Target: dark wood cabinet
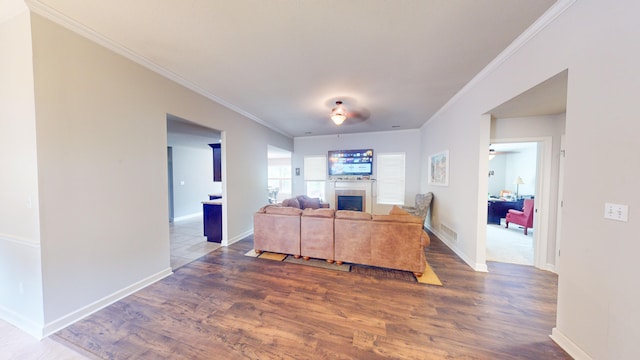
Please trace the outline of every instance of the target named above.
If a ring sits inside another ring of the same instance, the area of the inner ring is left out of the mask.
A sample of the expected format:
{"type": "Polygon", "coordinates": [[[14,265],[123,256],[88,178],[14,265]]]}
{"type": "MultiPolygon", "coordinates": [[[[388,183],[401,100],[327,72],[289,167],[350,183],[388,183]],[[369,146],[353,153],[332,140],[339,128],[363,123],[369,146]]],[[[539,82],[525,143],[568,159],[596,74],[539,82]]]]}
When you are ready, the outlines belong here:
{"type": "Polygon", "coordinates": [[[222,181],[221,158],[221,144],[217,143],[219,144],[209,144],[213,151],[213,180],[214,182],[218,182],[222,181]]]}
{"type": "Polygon", "coordinates": [[[207,241],[220,243],[222,240],[222,204],[215,204],[203,203],[203,212],[204,234],[207,238],[207,241]]]}

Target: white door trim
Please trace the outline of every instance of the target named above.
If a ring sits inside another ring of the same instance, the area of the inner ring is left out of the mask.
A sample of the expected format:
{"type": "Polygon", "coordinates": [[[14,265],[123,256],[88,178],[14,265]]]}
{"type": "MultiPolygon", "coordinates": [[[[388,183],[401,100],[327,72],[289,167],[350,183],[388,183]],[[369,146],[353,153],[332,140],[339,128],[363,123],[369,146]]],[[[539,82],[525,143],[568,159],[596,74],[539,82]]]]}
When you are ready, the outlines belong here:
{"type": "MultiPolygon", "coordinates": [[[[534,234],[533,238],[534,246],[534,266],[541,269],[547,269],[547,255],[549,223],[552,152],[552,136],[547,136],[543,137],[511,138],[490,139],[490,144],[503,143],[538,142],[537,157],[536,184],[535,210],[533,229],[534,234]]],[[[479,189],[479,199],[486,203],[486,187],[483,189],[479,189]]],[[[486,230],[486,220],[483,222],[478,222],[478,234],[486,230]]],[[[477,250],[482,251],[486,253],[486,239],[484,243],[478,242],[478,247],[483,246],[477,250]]],[[[481,161],[485,162],[484,167],[488,168],[488,157],[484,156],[481,161]]]]}

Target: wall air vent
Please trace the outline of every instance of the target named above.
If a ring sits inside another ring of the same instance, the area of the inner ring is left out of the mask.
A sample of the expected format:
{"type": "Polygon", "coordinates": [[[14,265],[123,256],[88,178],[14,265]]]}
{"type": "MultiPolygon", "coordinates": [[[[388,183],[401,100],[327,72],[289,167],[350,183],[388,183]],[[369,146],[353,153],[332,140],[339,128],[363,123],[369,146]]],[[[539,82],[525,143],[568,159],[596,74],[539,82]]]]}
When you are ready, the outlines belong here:
{"type": "Polygon", "coordinates": [[[456,242],[458,238],[458,233],[449,226],[441,223],[440,226],[440,231],[447,239],[453,241],[451,242],[456,242]]]}

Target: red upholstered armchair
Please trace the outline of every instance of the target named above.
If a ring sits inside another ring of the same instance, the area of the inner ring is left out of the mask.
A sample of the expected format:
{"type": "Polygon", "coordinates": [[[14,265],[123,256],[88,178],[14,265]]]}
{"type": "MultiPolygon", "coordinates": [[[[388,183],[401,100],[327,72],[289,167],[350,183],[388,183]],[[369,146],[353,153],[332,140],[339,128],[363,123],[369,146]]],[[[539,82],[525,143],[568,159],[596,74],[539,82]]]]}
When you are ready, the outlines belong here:
{"type": "Polygon", "coordinates": [[[533,227],[533,217],[534,199],[524,199],[523,210],[521,211],[510,209],[506,216],[506,228],[508,228],[510,222],[520,225],[524,227],[524,234],[527,235],[527,229],[533,227]]]}

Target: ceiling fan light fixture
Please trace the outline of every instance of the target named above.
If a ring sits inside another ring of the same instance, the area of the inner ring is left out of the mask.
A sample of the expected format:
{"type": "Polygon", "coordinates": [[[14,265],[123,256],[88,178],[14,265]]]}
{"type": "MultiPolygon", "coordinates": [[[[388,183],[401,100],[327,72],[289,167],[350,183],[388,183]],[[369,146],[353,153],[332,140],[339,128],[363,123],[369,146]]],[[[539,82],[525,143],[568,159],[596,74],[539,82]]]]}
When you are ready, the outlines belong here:
{"type": "Polygon", "coordinates": [[[332,111],[330,117],[333,122],[338,126],[342,124],[346,119],[346,112],[342,106],[342,101],[336,101],[336,106],[332,111]]]}

